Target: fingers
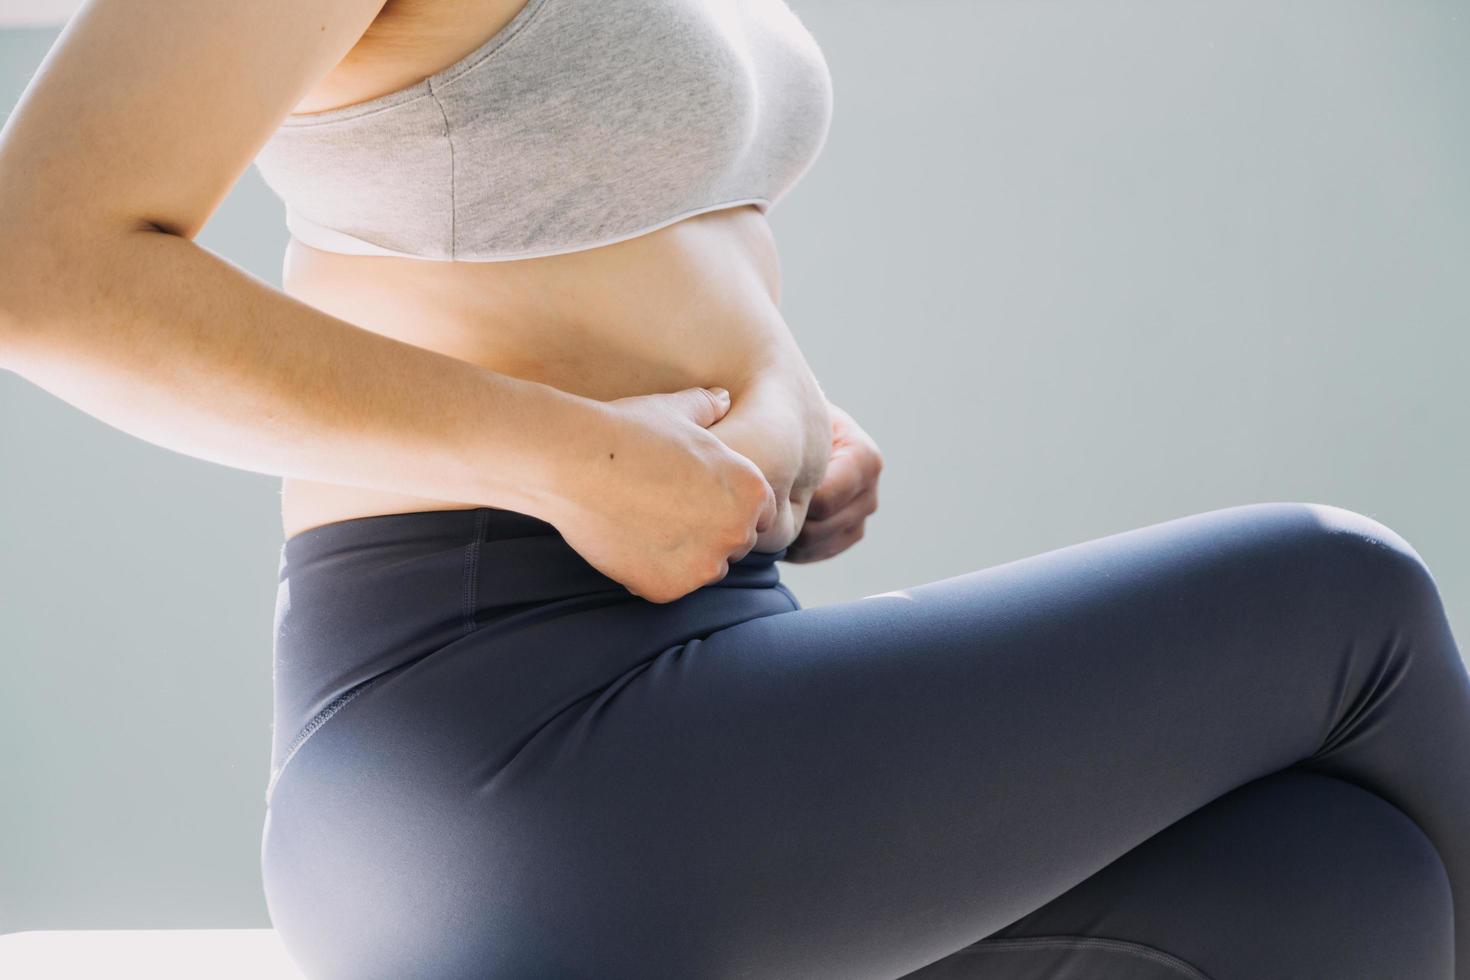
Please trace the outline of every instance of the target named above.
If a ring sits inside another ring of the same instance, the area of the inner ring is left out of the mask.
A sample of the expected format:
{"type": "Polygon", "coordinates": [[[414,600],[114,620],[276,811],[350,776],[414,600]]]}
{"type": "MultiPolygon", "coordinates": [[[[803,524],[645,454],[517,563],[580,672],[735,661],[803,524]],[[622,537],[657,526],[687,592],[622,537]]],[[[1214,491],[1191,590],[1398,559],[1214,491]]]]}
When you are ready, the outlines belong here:
{"type": "Polygon", "coordinates": [[[865,531],[864,522],[844,527],[835,527],[825,532],[815,533],[809,536],[804,528],[800,536],[788,548],[784,560],[793,563],[806,563],[825,560],[843,552],[863,538],[865,531]]]}
{"type": "Polygon", "coordinates": [[[786,561],[795,563],[819,561],[835,556],[861,540],[865,532],[865,519],[877,510],[878,504],[876,484],[872,484],[845,506],[824,518],[811,519],[810,510],[798,536],[788,547],[786,561]]]}
{"type": "Polygon", "coordinates": [[[677,393],[680,407],[699,425],[706,428],[718,421],[728,412],[731,406],[731,397],[729,391],[720,387],[692,387],[677,393]]]}
{"type": "Polygon", "coordinates": [[[759,532],[752,528],[748,533],[745,540],[742,545],[729,553],[726,558],[727,563],[734,563],[740,561],[754,549],[759,539],[759,532]]]}
{"type": "Polygon", "coordinates": [[[878,509],[877,485],[869,485],[866,489],[836,512],[813,520],[809,509],[803,531],[810,527],[816,533],[827,534],[854,524],[860,524],[878,509]]]}
{"type": "Polygon", "coordinates": [[[807,513],[807,518],[821,520],[842,510],[861,494],[870,483],[867,474],[855,456],[847,453],[834,453],[830,458],[821,482],[811,498],[807,513]]]}

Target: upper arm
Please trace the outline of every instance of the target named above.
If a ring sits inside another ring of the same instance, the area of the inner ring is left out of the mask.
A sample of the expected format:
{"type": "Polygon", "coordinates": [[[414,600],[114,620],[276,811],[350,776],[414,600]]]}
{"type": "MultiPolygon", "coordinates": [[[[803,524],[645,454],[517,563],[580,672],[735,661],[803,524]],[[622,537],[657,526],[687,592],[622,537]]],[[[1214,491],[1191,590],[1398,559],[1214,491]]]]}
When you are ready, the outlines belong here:
{"type": "Polygon", "coordinates": [[[280,123],[317,80],[331,70],[358,41],[386,0],[89,0],[65,26],[0,132],[0,234],[16,234],[24,246],[42,233],[154,227],[190,238],[195,236],[280,123]]]}

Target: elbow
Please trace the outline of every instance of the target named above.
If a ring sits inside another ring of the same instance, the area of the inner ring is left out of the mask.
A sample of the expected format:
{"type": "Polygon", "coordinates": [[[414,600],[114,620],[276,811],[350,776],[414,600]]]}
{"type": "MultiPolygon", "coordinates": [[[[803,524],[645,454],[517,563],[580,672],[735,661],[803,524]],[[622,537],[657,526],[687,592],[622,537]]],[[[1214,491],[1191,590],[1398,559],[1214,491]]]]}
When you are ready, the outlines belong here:
{"type": "Polygon", "coordinates": [[[0,370],[14,372],[16,360],[13,346],[16,342],[15,337],[17,331],[8,314],[0,308],[0,370]]]}
{"type": "Polygon", "coordinates": [[[20,336],[23,322],[20,310],[21,305],[16,295],[19,289],[18,280],[22,279],[24,274],[15,261],[13,249],[0,244],[0,370],[14,371],[15,355],[20,343],[20,336]]]}
{"type": "Polygon", "coordinates": [[[113,292],[111,280],[129,273],[116,265],[137,240],[136,233],[165,231],[153,222],[139,221],[122,225],[85,224],[79,221],[56,221],[42,228],[35,220],[7,222],[0,213],[0,310],[0,368],[18,373],[23,359],[51,352],[56,345],[76,337],[76,331],[56,329],[78,325],[95,316],[101,295],[113,292]]]}
{"type": "Polygon", "coordinates": [[[33,222],[7,222],[0,218],[0,280],[0,368],[19,373],[22,359],[37,352],[44,338],[57,335],[46,325],[76,313],[64,309],[64,304],[80,302],[83,297],[83,287],[96,278],[95,263],[87,261],[86,235],[65,235],[60,227],[37,228],[33,222]]]}
{"type": "Polygon", "coordinates": [[[14,372],[28,333],[33,329],[37,295],[42,290],[37,280],[40,271],[35,268],[34,258],[24,252],[8,233],[0,241],[0,369],[14,372]]]}

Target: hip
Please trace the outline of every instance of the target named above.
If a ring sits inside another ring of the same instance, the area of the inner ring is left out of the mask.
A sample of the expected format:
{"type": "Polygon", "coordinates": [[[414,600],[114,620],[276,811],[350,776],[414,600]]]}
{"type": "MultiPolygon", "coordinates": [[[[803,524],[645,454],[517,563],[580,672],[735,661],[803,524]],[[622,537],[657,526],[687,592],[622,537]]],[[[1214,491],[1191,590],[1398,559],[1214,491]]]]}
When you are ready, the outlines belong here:
{"type": "Polygon", "coordinates": [[[425,752],[465,755],[463,773],[486,776],[550,718],[671,647],[750,619],[800,608],[775,566],[785,551],[757,551],[733,563],[727,577],[670,603],[653,603],[636,596],[584,560],[548,522],[518,512],[480,507],[388,514],[336,522],[295,534],[282,546],[273,643],[273,742],[267,803],[292,763],[328,728],[349,725],[355,750],[380,773],[396,752],[401,760],[425,752]]]}

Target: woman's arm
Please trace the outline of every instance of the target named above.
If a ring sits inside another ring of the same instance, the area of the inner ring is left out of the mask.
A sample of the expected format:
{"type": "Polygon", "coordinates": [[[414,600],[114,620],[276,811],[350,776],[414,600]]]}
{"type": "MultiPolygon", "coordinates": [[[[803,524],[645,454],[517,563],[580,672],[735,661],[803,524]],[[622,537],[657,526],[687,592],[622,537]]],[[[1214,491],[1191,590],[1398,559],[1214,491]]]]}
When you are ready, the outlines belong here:
{"type": "Polygon", "coordinates": [[[352,47],[384,0],[94,0],[70,21],[0,132],[0,364],[119,430],[193,456],[246,470],[511,509],[545,517],[576,467],[602,450],[599,403],[538,383],[512,378],[356,327],[272,288],[192,240],[287,112],[352,47]]]}
{"type": "Polygon", "coordinates": [[[31,302],[19,308],[16,337],[0,363],[81,410],[139,438],[201,459],[261,473],[360,486],[434,499],[508,508],[546,518],[555,492],[573,485],[563,470],[588,453],[597,403],[540,383],[519,379],[367,331],[280,293],[186,239],[163,232],[138,231],[92,249],[79,264],[40,272],[35,257],[25,261],[31,302]]]}
{"type": "Polygon", "coordinates": [[[111,425],[168,448],[242,469],[518,510],[547,520],[595,567],[653,602],[668,602],[726,574],[727,561],[744,555],[774,518],[777,502],[759,468],[707,430],[730,406],[702,388],[603,402],[496,373],[358,328],[271,288],[191,240],[286,114],[363,33],[384,0],[92,0],[68,24],[0,134],[0,363],[111,425]]]}

